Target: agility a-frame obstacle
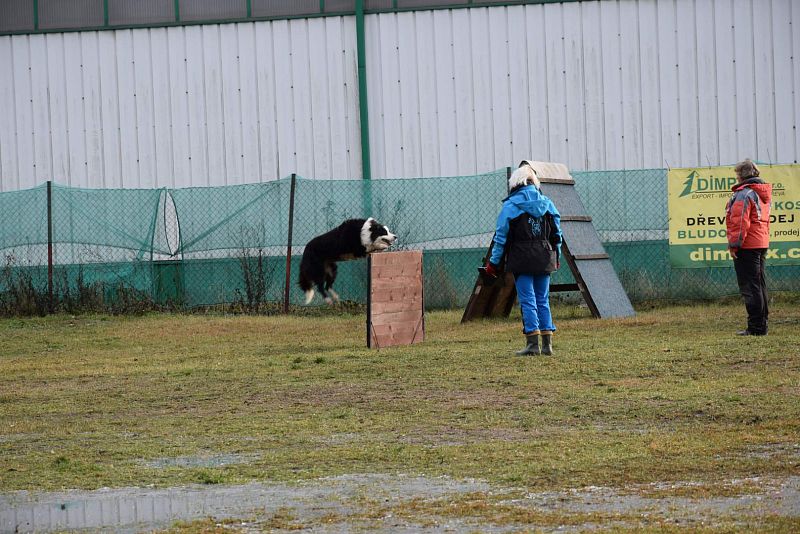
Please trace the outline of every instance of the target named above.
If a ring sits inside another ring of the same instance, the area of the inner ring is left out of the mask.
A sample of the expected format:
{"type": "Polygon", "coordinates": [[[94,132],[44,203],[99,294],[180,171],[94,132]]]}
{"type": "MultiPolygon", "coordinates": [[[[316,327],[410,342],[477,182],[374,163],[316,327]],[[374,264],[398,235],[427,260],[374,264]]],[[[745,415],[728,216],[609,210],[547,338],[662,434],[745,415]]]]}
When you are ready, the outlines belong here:
{"type": "MultiPolygon", "coordinates": [[[[552,200],[561,214],[562,246],[562,260],[571,270],[575,283],[569,284],[552,284],[550,292],[579,291],[594,317],[599,318],[624,317],[636,315],[589,216],[574,187],[575,182],[563,164],[543,162],[530,162],[540,180],[542,192],[552,200]]],[[[505,273],[495,279],[478,276],[473,291],[462,318],[462,323],[476,318],[508,316],[514,305],[516,295],[513,274],[505,273]]],[[[484,260],[484,264],[491,253],[492,243],[484,260]]]]}

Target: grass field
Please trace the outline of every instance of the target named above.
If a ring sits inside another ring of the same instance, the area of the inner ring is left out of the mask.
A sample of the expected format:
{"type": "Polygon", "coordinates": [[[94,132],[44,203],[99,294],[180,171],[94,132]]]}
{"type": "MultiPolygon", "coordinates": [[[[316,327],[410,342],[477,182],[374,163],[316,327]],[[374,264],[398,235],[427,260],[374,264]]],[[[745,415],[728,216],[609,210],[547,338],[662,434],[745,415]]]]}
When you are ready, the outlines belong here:
{"type": "MultiPolygon", "coordinates": [[[[639,308],[634,319],[595,321],[583,308],[556,306],[555,356],[518,358],[512,353],[524,344],[517,315],[508,320],[459,324],[461,311],[428,313],[425,344],[376,351],[365,348],[364,315],[278,316],[150,315],[136,317],[72,316],[0,320],[0,488],[4,491],[193,484],[290,483],[346,474],[407,475],[477,480],[521,494],[599,486],[650,497],[710,498],[753,493],[800,475],[800,298],[780,295],[772,305],[770,336],[741,338],[732,334],[744,325],[744,309],[739,301],[674,307],[639,308]]],[[[585,524],[582,514],[525,512],[487,492],[448,501],[417,499],[397,504],[393,514],[472,517],[495,524],[585,524]]],[[[800,528],[799,513],[758,518],[752,525],[785,532],[800,528]]],[[[377,512],[374,504],[362,506],[361,519],[377,512]]],[[[730,517],[711,529],[737,528],[730,517]]],[[[207,530],[203,522],[180,528],[207,530]]]]}

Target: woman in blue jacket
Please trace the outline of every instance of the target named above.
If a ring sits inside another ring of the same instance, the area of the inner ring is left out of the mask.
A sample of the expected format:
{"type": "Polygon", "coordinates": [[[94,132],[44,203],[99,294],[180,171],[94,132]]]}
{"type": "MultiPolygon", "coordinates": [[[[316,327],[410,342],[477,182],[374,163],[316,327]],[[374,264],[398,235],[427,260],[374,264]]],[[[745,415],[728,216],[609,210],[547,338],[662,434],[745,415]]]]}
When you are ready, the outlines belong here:
{"type": "Polygon", "coordinates": [[[539,180],[529,162],[523,161],[519,168],[514,171],[509,180],[509,195],[503,202],[503,207],[498,217],[491,256],[486,266],[486,273],[491,276],[497,276],[501,268],[502,261],[505,255],[505,270],[514,274],[516,288],[522,314],[523,330],[528,345],[516,355],[552,354],[552,336],[556,329],[552,319],[549,302],[550,273],[558,268],[561,251],[562,235],[560,227],[560,214],[551,200],[540,192],[539,180]],[[540,334],[542,339],[541,351],[538,343],[540,334]]]}

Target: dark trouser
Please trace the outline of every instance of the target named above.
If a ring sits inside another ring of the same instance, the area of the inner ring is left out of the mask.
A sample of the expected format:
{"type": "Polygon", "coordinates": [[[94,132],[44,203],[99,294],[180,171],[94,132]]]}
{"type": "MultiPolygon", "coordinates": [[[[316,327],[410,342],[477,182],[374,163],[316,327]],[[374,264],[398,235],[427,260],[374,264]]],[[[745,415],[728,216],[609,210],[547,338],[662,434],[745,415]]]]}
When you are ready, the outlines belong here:
{"type": "Polygon", "coordinates": [[[734,264],[739,289],[744,301],[748,316],[747,330],[754,334],[767,335],[768,305],[768,297],[765,276],[765,265],[766,249],[739,249],[734,264]]]}

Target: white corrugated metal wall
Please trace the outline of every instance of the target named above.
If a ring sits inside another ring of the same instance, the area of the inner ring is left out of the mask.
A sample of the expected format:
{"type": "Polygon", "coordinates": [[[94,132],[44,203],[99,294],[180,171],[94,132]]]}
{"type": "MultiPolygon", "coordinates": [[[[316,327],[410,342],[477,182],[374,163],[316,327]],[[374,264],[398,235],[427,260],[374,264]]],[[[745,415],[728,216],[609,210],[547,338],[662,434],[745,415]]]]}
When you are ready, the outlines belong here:
{"type": "Polygon", "coordinates": [[[3,191],[31,187],[50,179],[73,186],[144,188],[238,184],[273,180],[297,171],[309,176],[360,176],[360,142],[354,21],[352,16],[266,22],[0,37],[0,71],[11,75],[0,76],[0,184],[3,191]]]}
{"type": "Polygon", "coordinates": [[[728,164],[747,157],[776,162],[797,162],[800,149],[796,128],[800,114],[800,2],[791,0],[623,0],[387,14],[370,17],[367,29],[372,172],[377,176],[431,176],[474,173],[514,164],[526,158],[564,162],[573,170],[627,169],[728,164]]]}
{"type": "MultiPolygon", "coordinates": [[[[800,144],[795,128],[800,116],[800,29],[800,5],[794,0],[609,0],[369,15],[365,20],[372,173],[374,177],[435,176],[479,173],[530,158],[565,162],[574,170],[626,169],[726,164],[747,157],[776,162],[797,162],[800,144]]],[[[354,17],[329,18],[148,29],[0,37],[0,165],[0,190],[28,188],[49,180],[85,187],[140,187],[221,185],[271,180],[294,172],[316,178],[358,178],[361,170],[354,17]]]]}

